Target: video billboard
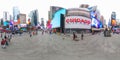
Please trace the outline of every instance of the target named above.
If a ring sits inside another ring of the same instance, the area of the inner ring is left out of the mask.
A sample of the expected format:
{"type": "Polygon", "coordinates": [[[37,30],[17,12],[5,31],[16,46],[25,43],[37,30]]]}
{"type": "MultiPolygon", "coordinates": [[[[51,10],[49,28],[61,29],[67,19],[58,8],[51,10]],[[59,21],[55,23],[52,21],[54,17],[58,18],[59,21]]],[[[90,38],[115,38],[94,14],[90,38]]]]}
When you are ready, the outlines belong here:
{"type": "Polygon", "coordinates": [[[58,11],[58,7],[56,7],[57,11],[53,13],[53,17],[51,21],[52,27],[52,28],[56,28],[60,27],[60,22],[61,24],[60,20],[61,22],[61,14],[65,14],[66,13],[66,9],[62,8],[61,7],[58,11]]]}
{"type": "Polygon", "coordinates": [[[92,24],[90,25],[95,28],[102,28],[103,26],[102,22],[99,20],[98,20],[96,15],[97,15],[93,10],[91,13],[92,24]]]}

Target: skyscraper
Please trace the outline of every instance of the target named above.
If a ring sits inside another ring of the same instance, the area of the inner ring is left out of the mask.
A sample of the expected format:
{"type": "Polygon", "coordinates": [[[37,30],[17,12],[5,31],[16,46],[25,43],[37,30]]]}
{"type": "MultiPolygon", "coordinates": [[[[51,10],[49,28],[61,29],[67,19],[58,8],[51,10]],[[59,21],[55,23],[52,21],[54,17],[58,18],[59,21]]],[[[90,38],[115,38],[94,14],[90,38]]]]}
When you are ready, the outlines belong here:
{"type": "Polygon", "coordinates": [[[38,10],[35,10],[34,15],[34,23],[36,27],[38,23],[38,10]]]}
{"type": "Polygon", "coordinates": [[[3,14],[3,19],[4,23],[5,21],[9,21],[10,20],[10,16],[8,12],[4,11],[3,14]]]}
{"type": "Polygon", "coordinates": [[[33,26],[37,26],[39,17],[38,16],[38,10],[35,10],[31,11],[29,15],[31,19],[31,25],[33,26]]]}
{"type": "Polygon", "coordinates": [[[13,20],[13,18],[11,14],[10,16],[10,20],[13,20]]]}
{"type": "Polygon", "coordinates": [[[19,7],[13,7],[13,19],[16,23],[19,17],[20,11],[18,8],[19,7]]]}
{"type": "Polygon", "coordinates": [[[45,27],[44,22],[44,18],[41,18],[41,27],[45,28],[43,27],[45,27]]]}
{"type": "Polygon", "coordinates": [[[116,12],[112,12],[111,17],[112,21],[113,19],[116,20],[116,12]]]}

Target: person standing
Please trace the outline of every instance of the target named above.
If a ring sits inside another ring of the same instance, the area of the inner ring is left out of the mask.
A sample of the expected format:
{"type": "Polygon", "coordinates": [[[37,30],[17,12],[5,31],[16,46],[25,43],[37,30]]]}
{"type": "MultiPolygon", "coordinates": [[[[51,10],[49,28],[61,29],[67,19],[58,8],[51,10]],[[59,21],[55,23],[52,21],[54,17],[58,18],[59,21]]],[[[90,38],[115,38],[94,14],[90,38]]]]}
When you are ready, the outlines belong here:
{"type": "Polygon", "coordinates": [[[77,37],[78,36],[74,33],[76,32],[73,32],[73,39],[74,41],[77,37]]]}

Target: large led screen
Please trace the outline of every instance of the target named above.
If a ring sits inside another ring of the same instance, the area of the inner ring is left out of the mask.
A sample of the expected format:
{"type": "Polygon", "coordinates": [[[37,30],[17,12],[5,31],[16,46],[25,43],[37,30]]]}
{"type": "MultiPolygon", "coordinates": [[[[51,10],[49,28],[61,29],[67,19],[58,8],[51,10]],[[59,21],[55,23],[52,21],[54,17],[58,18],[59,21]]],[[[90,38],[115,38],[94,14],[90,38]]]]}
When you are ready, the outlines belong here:
{"type": "Polygon", "coordinates": [[[92,11],[91,14],[92,23],[91,26],[95,28],[102,28],[103,26],[101,21],[97,19],[95,12],[92,11]]]}
{"type": "Polygon", "coordinates": [[[60,27],[60,25],[61,21],[60,23],[61,17],[60,19],[61,15],[61,14],[65,14],[66,13],[66,9],[62,8],[62,9],[57,10],[54,14],[53,18],[51,22],[52,26],[52,28],[56,28],[60,27]]]}
{"type": "Polygon", "coordinates": [[[3,22],[4,27],[5,26],[9,25],[9,22],[5,21],[6,22],[3,22]]]}

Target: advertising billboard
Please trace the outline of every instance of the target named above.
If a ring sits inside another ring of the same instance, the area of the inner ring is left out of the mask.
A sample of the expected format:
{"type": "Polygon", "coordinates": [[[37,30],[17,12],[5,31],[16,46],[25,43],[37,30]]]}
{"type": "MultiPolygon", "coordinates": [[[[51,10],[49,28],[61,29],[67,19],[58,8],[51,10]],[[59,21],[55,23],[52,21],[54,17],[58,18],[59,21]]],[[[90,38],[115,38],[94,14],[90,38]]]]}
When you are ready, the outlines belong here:
{"type": "Polygon", "coordinates": [[[27,24],[20,24],[20,27],[27,27],[27,24]]]}
{"type": "Polygon", "coordinates": [[[20,20],[20,24],[26,24],[26,14],[20,14],[19,16],[20,20]]]}
{"type": "Polygon", "coordinates": [[[112,20],[111,23],[112,26],[116,26],[117,24],[116,20],[112,20]]]}
{"type": "Polygon", "coordinates": [[[85,29],[91,29],[91,20],[92,19],[81,16],[69,16],[65,17],[65,28],[72,28],[85,29]]]}

